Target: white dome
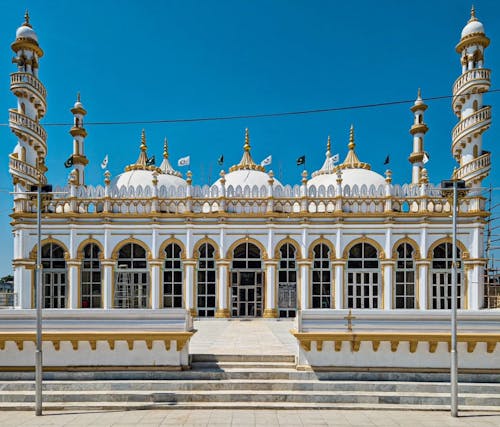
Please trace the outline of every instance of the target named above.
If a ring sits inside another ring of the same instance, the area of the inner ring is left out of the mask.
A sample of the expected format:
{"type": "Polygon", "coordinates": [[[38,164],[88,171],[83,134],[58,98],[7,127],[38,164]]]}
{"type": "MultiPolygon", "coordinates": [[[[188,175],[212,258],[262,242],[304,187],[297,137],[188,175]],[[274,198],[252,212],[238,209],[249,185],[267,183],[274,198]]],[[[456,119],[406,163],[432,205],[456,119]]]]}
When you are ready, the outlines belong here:
{"type": "Polygon", "coordinates": [[[84,109],[83,105],[80,101],[76,101],[74,105],[74,108],[77,109],[84,109]]]}
{"type": "Polygon", "coordinates": [[[37,35],[34,30],[30,27],[26,25],[23,25],[17,29],[16,34],[16,39],[31,39],[37,42],[38,42],[38,38],[37,35]]]}
{"type": "MultiPolygon", "coordinates": [[[[153,176],[153,171],[147,170],[137,170],[133,170],[127,171],[119,175],[114,179],[113,184],[120,189],[122,186],[138,188],[136,187],[140,186],[143,188],[147,186],[152,186],[153,176]]],[[[166,174],[157,174],[158,183],[158,187],[164,186],[168,187],[173,186],[187,186],[186,181],[178,176],[166,174]]]]}
{"type": "Polygon", "coordinates": [[[463,28],[461,35],[462,38],[475,33],[479,33],[483,34],[485,33],[483,24],[480,21],[476,20],[471,20],[473,21],[469,21],[467,25],[463,28]]]}
{"type": "MultiPolygon", "coordinates": [[[[342,186],[348,185],[351,187],[356,184],[359,188],[362,185],[369,187],[374,184],[377,187],[385,184],[385,180],[383,176],[371,170],[358,168],[351,169],[342,169],[342,186]]],[[[336,186],[337,176],[335,172],[331,174],[319,174],[312,178],[308,182],[308,186],[314,186],[318,187],[322,185],[326,187],[330,185],[336,186]]]]}
{"type": "MultiPolygon", "coordinates": [[[[267,187],[270,177],[268,173],[257,170],[239,169],[241,170],[236,170],[225,175],[225,187],[233,186],[233,189],[240,185],[243,189],[246,185],[252,187],[256,185],[259,189],[263,186],[267,187]]],[[[281,185],[281,183],[274,177],[274,185],[281,185]]],[[[214,184],[221,188],[220,178],[214,184]]]]}
{"type": "Polygon", "coordinates": [[[181,177],[175,175],[169,174],[160,174],[157,176],[158,182],[158,187],[164,186],[168,188],[168,187],[173,186],[178,187],[183,186],[181,187],[186,187],[187,185],[186,181],[181,177]]]}

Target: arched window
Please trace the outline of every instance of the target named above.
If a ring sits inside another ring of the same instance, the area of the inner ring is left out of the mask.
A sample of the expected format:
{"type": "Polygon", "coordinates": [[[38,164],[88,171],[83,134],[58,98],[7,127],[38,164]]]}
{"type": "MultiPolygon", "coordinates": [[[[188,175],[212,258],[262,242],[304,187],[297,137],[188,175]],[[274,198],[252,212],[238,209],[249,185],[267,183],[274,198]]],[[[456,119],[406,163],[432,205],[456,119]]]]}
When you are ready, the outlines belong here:
{"type": "Polygon", "coordinates": [[[118,265],[115,282],[115,287],[114,304],[115,308],[148,308],[150,297],[150,287],[146,251],[142,246],[136,243],[127,243],[118,251],[118,265]]]}
{"type": "Polygon", "coordinates": [[[22,101],[20,104],[21,109],[21,113],[24,114],[26,114],[26,107],[24,103],[22,101]]]}
{"type": "Polygon", "coordinates": [[[183,304],[183,269],[181,255],[181,249],[179,245],[175,243],[170,243],[165,248],[165,258],[163,274],[163,308],[182,308],[183,304]]]}
{"type": "Polygon", "coordinates": [[[418,123],[421,124],[423,123],[423,118],[422,114],[418,114],[418,123]]]}
{"type": "Polygon", "coordinates": [[[26,149],[25,147],[21,147],[21,158],[20,160],[24,162],[26,162],[26,149]]]}
{"type": "Polygon", "coordinates": [[[474,112],[478,111],[478,102],[479,101],[475,100],[473,102],[473,110],[474,112]]]}
{"type": "Polygon", "coordinates": [[[312,308],[331,308],[332,299],[331,296],[331,275],[330,254],[330,250],[327,245],[320,243],[315,246],[313,250],[312,282],[312,308]]]}
{"type": "Polygon", "coordinates": [[[278,274],[278,305],[279,317],[295,317],[297,306],[297,274],[296,253],[296,249],[291,243],[284,243],[280,249],[280,256],[278,274]]]}
{"type": "Polygon", "coordinates": [[[216,307],[216,276],[215,253],[214,247],[210,244],[205,242],[199,247],[198,254],[197,277],[197,312],[199,317],[212,317],[215,315],[216,307]]]}
{"type": "Polygon", "coordinates": [[[261,254],[260,250],[254,243],[246,242],[237,246],[233,252],[233,258],[231,272],[231,312],[233,317],[258,317],[262,316],[263,291],[263,278],[261,254]]]}
{"type": "Polygon", "coordinates": [[[350,250],[347,265],[347,308],[379,308],[380,282],[380,270],[377,249],[368,243],[360,243],[353,246],[350,250]]]}
{"type": "Polygon", "coordinates": [[[477,158],[478,156],[478,147],[479,146],[475,145],[473,147],[473,158],[477,158]]]}
{"type": "Polygon", "coordinates": [[[64,256],[64,252],[63,248],[55,243],[50,242],[42,246],[41,255],[41,259],[43,268],[42,273],[44,308],[66,308],[67,300],[67,285],[66,280],[67,276],[66,263],[64,256]]]}
{"type": "Polygon", "coordinates": [[[397,255],[395,275],[395,308],[408,309],[414,309],[416,305],[415,302],[415,274],[414,251],[413,247],[407,243],[403,243],[397,247],[397,255]]]}
{"type": "MultiPolygon", "coordinates": [[[[433,249],[431,276],[431,305],[432,309],[451,309],[452,275],[452,243],[441,243],[433,249]]],[[[462,308],[463,290],[462,282],[463,272],[460,256],[461,252],[457,246],[456,250],[457,268],[457,308],[462,308]]]]}
{"type": "Polygon", "coordinates": [[[99,246],[94,243],[90,243],[83,248],[83,256],[81,272],[81,308],[100,308],[102,304],[101,303],[102,290],[100,262],[99,257],[100,251],[99,246]]]}

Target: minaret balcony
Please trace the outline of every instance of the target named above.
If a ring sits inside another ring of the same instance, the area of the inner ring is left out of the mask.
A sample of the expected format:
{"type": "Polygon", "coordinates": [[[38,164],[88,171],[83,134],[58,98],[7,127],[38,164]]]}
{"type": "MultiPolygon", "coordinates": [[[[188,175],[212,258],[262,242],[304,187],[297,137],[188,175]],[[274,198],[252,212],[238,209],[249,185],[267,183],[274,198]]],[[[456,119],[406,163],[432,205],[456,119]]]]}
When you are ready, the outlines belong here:
{"type": "Polygon", "coordinates": [[[47,180],[45,176],[41,174],[41,172],[31,165],[12,156],[9,156],[9,173],[15,177],[33,183],[38,183],[40,178],[41,184],[46,184],[47,180]]]}
{"type": "Polygon", "coordinates": [[[468,183],[470,182],[479,181],[485,178],[489,174],[491,167],[491,157],[490,152],[485,152],[485,153],[469,162],[463,165],[455,171],[454,176],[455,179],[464,180],[468,183]]]}
{"type": "Polygon", "coordinates": [[[453,86],[453,93],[454,97],[452,102],[453,110],[457,115],[460,111],[469,94],[487,92],[489,89],[491,84],[490,80],[491,70],[483,68],[469,70],[458,77],[453,86]]]}
{"type": "Polygon", "coordinates": [[[44,128],[37,122],[25,115],[20,113],[13,109],[9,109],[9,124],[12,130],[17,135],[19,134],[25,137],[29,137],[35,140],[46,149],[47,134],[44,128]]]}
{"type": "Polygon", "coordinates": [[[19,72],[11,74],[11,79],[10,88],[15,96],[23,96],[29,98],[35,97],[34,103],[37,108],[45,113],[47,108],[46,100],[47,92],[43,84],[36,77],[29,73],[19,72]]]}
{"type": "Polygon", "coordinates": [[[472,139],[475,135],[480,134],[489,128],[491,124],[491,106],[486,106],[462,120],[453,128],[452,135],[452,151],[454,155],[465,147],[465,144],[472,139]]]}

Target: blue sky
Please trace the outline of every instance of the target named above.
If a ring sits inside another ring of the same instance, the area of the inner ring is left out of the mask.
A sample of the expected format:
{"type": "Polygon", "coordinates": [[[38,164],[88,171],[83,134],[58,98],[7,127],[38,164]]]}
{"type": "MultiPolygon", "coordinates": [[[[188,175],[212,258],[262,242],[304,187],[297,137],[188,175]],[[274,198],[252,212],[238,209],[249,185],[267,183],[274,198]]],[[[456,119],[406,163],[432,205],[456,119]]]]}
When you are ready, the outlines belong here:
{"type": "MultiPolygon", "coordinates": [[[[451,95],[451,86],[461,71],[458,54],[454,50],[470,12],[470,1],[314,1],[310,0],[186,1],[87,0],[83,2],[47,0],[11,1],[1,0],[0,29],[0,112],[0,124],[8,123],[8,108],[15,107],[15,98],[9,92],[9,74],[14,71],[10,46],[27,7],[45,55],[40,62],[40,77],[48,91],[48,112],[42,123],[71,123],[70,111],[79,90],[88,115],[87,122],[168,119],[265,113],[345,106],[414,99],[419,86],[424,97],[451,95]]],[[[299,184],[301,169],[294,164],[297,157],[306,154],[309,174],[322,166],[327,136],[331,135],[333,153],[339,152],[342,160],[347,152],[349,125],[354,122],[358,156],[380,174],[385,171],[384,158],[390,154],[394,183],[405,183],[411,180],[411,168],[407,158],[412,149],[410,104],[288,117],[211,122],[116,126],[87,126],[86,154],[90,161],[87,171],[88,184],[103,184],[100,162],[108,154],[110,171],[114,177],[137,158],[141,128],[146,129],[149,154],[161,160],[163,137],[168,136],[171,160],[190,154],[194,184],[204,184],[218,177],[217,157],[224,154],[226,170],[241,158],[245,127],[250,128],[252,155],[257,162],[272,153],[274,174],[284,183],[299,184]]],[[[431,183],[450,177],[455,163],[450,154],[450,133],[457,120],[451,110],[450,100],[431,101],[424,118],[430,129],[424,143],[431,157],[428,167],[431,183]]],[[[0,157],[4,162],[0,172],[0,239],[5,243],[0,254],[0,275],[11,272],[12,242],[8,216],[11,209],[11,181],[8,171],[8,155],[15,146],[15,138],[8,127],[0,126],[0,157]]],[[[475,2],[477,16],[483,23],[492,43],[486,52],[485,66],[493,70],[492,88],[499,88],[496,75],[500,74],[500,2],[480,0],[475,2]]],[[[49,182],[64,185],[69,171],[62,165],[73,149],[68,126],[46,128],[49,134],[47,163],[49,182]]],[[[495,121],[484,137],[484,149],[492,151],[493,163],[498,160],[499,123],[495,121]]],[[[485,102],[493,106],[494,121],[500,106],[500,93],[486,95],[485,102]]],[[[486,184],[498,185],[499,171],[495,166],[486,184]]]]}

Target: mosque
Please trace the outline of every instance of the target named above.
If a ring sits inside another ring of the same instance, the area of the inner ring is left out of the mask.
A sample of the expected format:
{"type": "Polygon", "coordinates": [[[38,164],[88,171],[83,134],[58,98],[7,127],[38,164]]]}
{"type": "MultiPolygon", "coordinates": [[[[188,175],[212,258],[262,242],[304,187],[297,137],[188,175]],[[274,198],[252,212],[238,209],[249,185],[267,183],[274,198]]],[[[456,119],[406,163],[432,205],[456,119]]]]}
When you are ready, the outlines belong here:
{"type": "MultiPolygon", "coordinates": [[[[72,108],[73,125],[69,131],[73,138],[70,179],[43,197],[42,277],[44,308],[80,311],[131,309],[185,309],[196,317],[239,318],[290,318],[307,309],[364,309],[395,313],[399,310],[434,311],[450,309],[452,276],[451,201],[429,180],[425,164],[429,157],[425,149],[425,136],[428,129],[424,116],[427,106],[419,93],[411,109],[409,161],[411,168],[411,183],[393,183],[390,169],[380,174],[357,156],[354,127],[350,128],[347,157],[341,162],[336,161],[327,142],[324,164],[310,175],[305,170],[297,186],[283,183],[252,158],[250,132],[244,132],[242,160],[207,185],[194,186],[190,171],[184,176],[173,168],[166,141],[161,165],[149,164],[145,131],[141,134],[138,157],[115,178],[107,171],[102,186],[86,185],[85,122],[86,111],[79,98],[72,108]]],[[[473,9],[456,48],[462,70],[453,86],[452,108],[458,119],[451,136],[451,151],[458,164],[450,177],[465,181],[469,191],[459,200],[458,269],[458,307],[464,310],[484,309],[484,274],[483,232],[488,214],[478,188],[490,172],[490,152],[483,148],[483,134],[491,125],[491,108],[483,103],[483,95],[490,87],[490,70],[484,67],[485,51],[490,42],[473,9]]],[[[10,75],[10,90],[18,102],[9,112],[9,123],[16,141],[8,164],[14,187],[14,207],[11,215],[14,240],[13,262],[16,309],[34,309],[37,242],[36,199],[30,192],[33,186],[46,185],[47,132],[41,123],[47,109],[46,90],[40,70],[44,53],[27,13],[24,22],[17,30],[13,45],[15,71],[10,75]]]]}

